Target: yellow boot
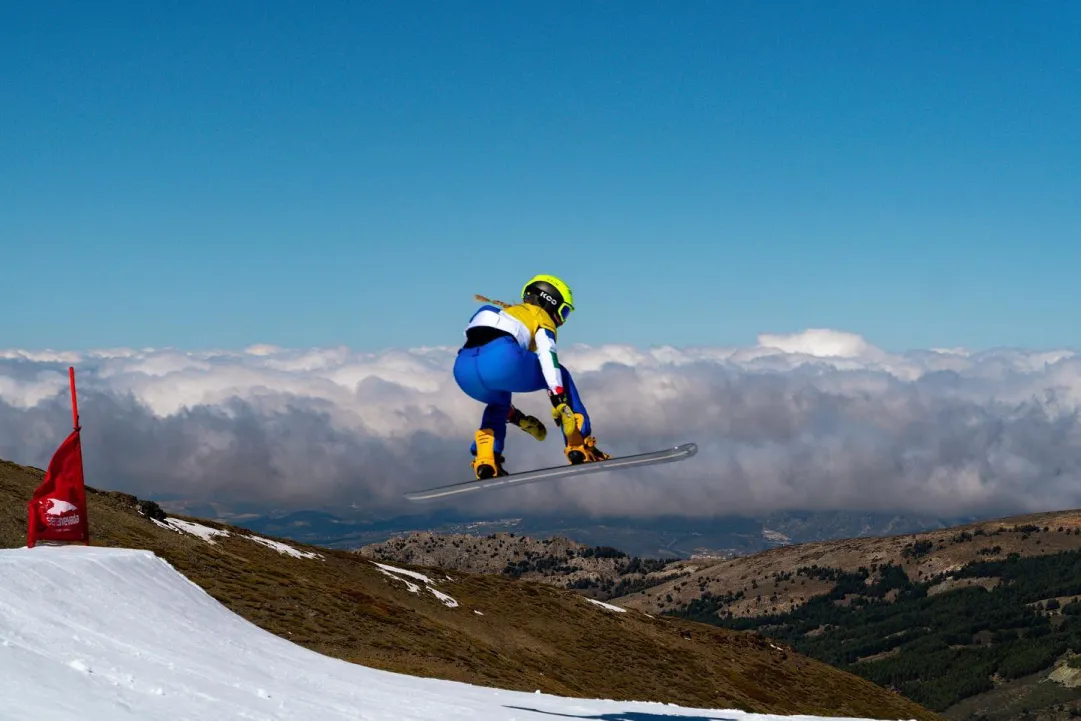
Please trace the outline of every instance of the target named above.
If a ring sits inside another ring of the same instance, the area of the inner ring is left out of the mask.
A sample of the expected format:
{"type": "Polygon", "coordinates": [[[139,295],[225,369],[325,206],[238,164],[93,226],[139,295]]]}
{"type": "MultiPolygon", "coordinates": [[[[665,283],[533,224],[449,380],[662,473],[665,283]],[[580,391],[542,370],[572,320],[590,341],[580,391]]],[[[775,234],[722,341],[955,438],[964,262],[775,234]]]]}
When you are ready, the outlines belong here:
{"type": "Polygon", "coordinates": [[[518,427],[539,441],[544,441],[546,437],[546,428],[542,422],[536,417],[522,413],[518,408],[512,408],[508,417],[508,422],[518,427]]]}
{"type": "Polygon", "coordinates": [[[472,465],[476,478],[481,480],[508,474],[502,467],[503,458],[494,453],[495,436],[493,429],[479,429],[475,434],[477,453],[472,465]]]}
{"type": "Polygon", "coordinates": [[[611,457],[596,447],[596,439],[592,436],[582,437],[581,429],[584,424],[584,417],[580,414],[573,413],[567,404],[561,404],[553,409],[553,418],[559,422],[565,438],[565,454],[572,465],[605,460],[611,457]]]}

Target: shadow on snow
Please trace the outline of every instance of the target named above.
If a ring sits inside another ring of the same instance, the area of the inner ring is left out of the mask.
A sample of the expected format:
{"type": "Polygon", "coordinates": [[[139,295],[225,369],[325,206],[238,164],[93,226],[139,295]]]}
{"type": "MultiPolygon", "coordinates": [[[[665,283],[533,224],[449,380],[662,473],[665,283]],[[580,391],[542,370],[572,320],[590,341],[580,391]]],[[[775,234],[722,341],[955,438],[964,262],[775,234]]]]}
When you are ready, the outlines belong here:
{"type": "Polygon", "coordinates": [[[507,708],[551,716],[592,721],[674,721],[678,720],[685,721],[738,721],[728,717],[674,715],[669,714],[629,711],[620,711],[596,715],[582,715],[545,711],[539,709],[513,706],[504,706],[507,708]]]}

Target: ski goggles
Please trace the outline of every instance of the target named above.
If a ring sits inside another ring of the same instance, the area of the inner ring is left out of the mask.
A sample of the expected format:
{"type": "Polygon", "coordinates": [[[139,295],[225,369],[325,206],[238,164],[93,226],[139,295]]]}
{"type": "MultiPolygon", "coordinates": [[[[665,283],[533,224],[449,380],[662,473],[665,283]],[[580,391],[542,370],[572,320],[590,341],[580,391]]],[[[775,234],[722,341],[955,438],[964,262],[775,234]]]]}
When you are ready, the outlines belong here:
{"type": "Polygon", "coordinates": [[[565,302],[562,302],[557,309],[557,315],[560,319],[561,324],[566,322],[570,315],[574,310],[573,306],[565,302]]]}

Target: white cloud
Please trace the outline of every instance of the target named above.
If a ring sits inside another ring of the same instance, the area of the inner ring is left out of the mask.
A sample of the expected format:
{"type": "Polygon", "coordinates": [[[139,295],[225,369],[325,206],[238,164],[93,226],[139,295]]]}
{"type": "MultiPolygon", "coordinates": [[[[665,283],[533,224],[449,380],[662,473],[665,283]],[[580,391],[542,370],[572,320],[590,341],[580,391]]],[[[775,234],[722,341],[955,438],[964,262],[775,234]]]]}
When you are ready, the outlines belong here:
{"type": "Polygon", "coordinates": [[[763,334],[758,337],[758,345],[769,348],[776,348],[788,354],[799,354],[817,357],[834,357],[853,358],[882,357],[882,352],[868,343],[861,335],[827,329],[809,329],[800,333],[781,335],[763,334]]]}
{"type": "MultiPolygon", "coordinates": [[[[584,393],[602,448],[621,455],[696,440],[700,454],[680,464],[496,492],[467,502],[491,511],[539,508],[621,513],[714,514],[792,508],[850,508],[949,513],[1046,509],[1081,505],[1081,359],[1075,351],[937,350],[889,354],[856,334],[817,329],[791,335],[762,335],[754,346],[723,348],[569,347],[561,355],[584,393]]],[[[298,506],[342,502],[389,510],[403,510],[402,492],[468,478],[468,445],[482,409],[456,388],[450,370],[456,347],[355,353],[343,348],[293,350],[261,345],[238,351],[185,351],[177,349],[110,349],[87,352],[0,350],[0,457],[43,466],[67,430],[67,365],[76,365],[90,483],[154,497],[165,495],[298,506]]],[[[543,445],[509,428],[508,465],[519,470],[563,462],[557,432],[543,445]]],[[[542,392],[517,398],[523,410],[547,417],[549,405],[542,392]]]]}

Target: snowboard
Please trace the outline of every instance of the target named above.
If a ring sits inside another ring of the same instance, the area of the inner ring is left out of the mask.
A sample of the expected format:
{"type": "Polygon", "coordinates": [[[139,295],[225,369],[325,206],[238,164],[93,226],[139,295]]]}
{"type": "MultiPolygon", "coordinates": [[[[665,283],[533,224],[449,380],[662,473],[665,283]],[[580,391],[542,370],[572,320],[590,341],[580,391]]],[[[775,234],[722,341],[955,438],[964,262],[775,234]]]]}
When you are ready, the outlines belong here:
{"type": "Polygon", "coordinates": [[[405,498],[412,501],[424,501],[458,494],[523,485],[523,484],[613,470],[631,468],[678,461],[691,457],[697,452],[697,444],[687,443],[675,447],[646,453],[611,458],[601,461],[573,465],[569,464],[529,471],[525,471],[483,480],[472,480],[405,494],[405,498]]]}

